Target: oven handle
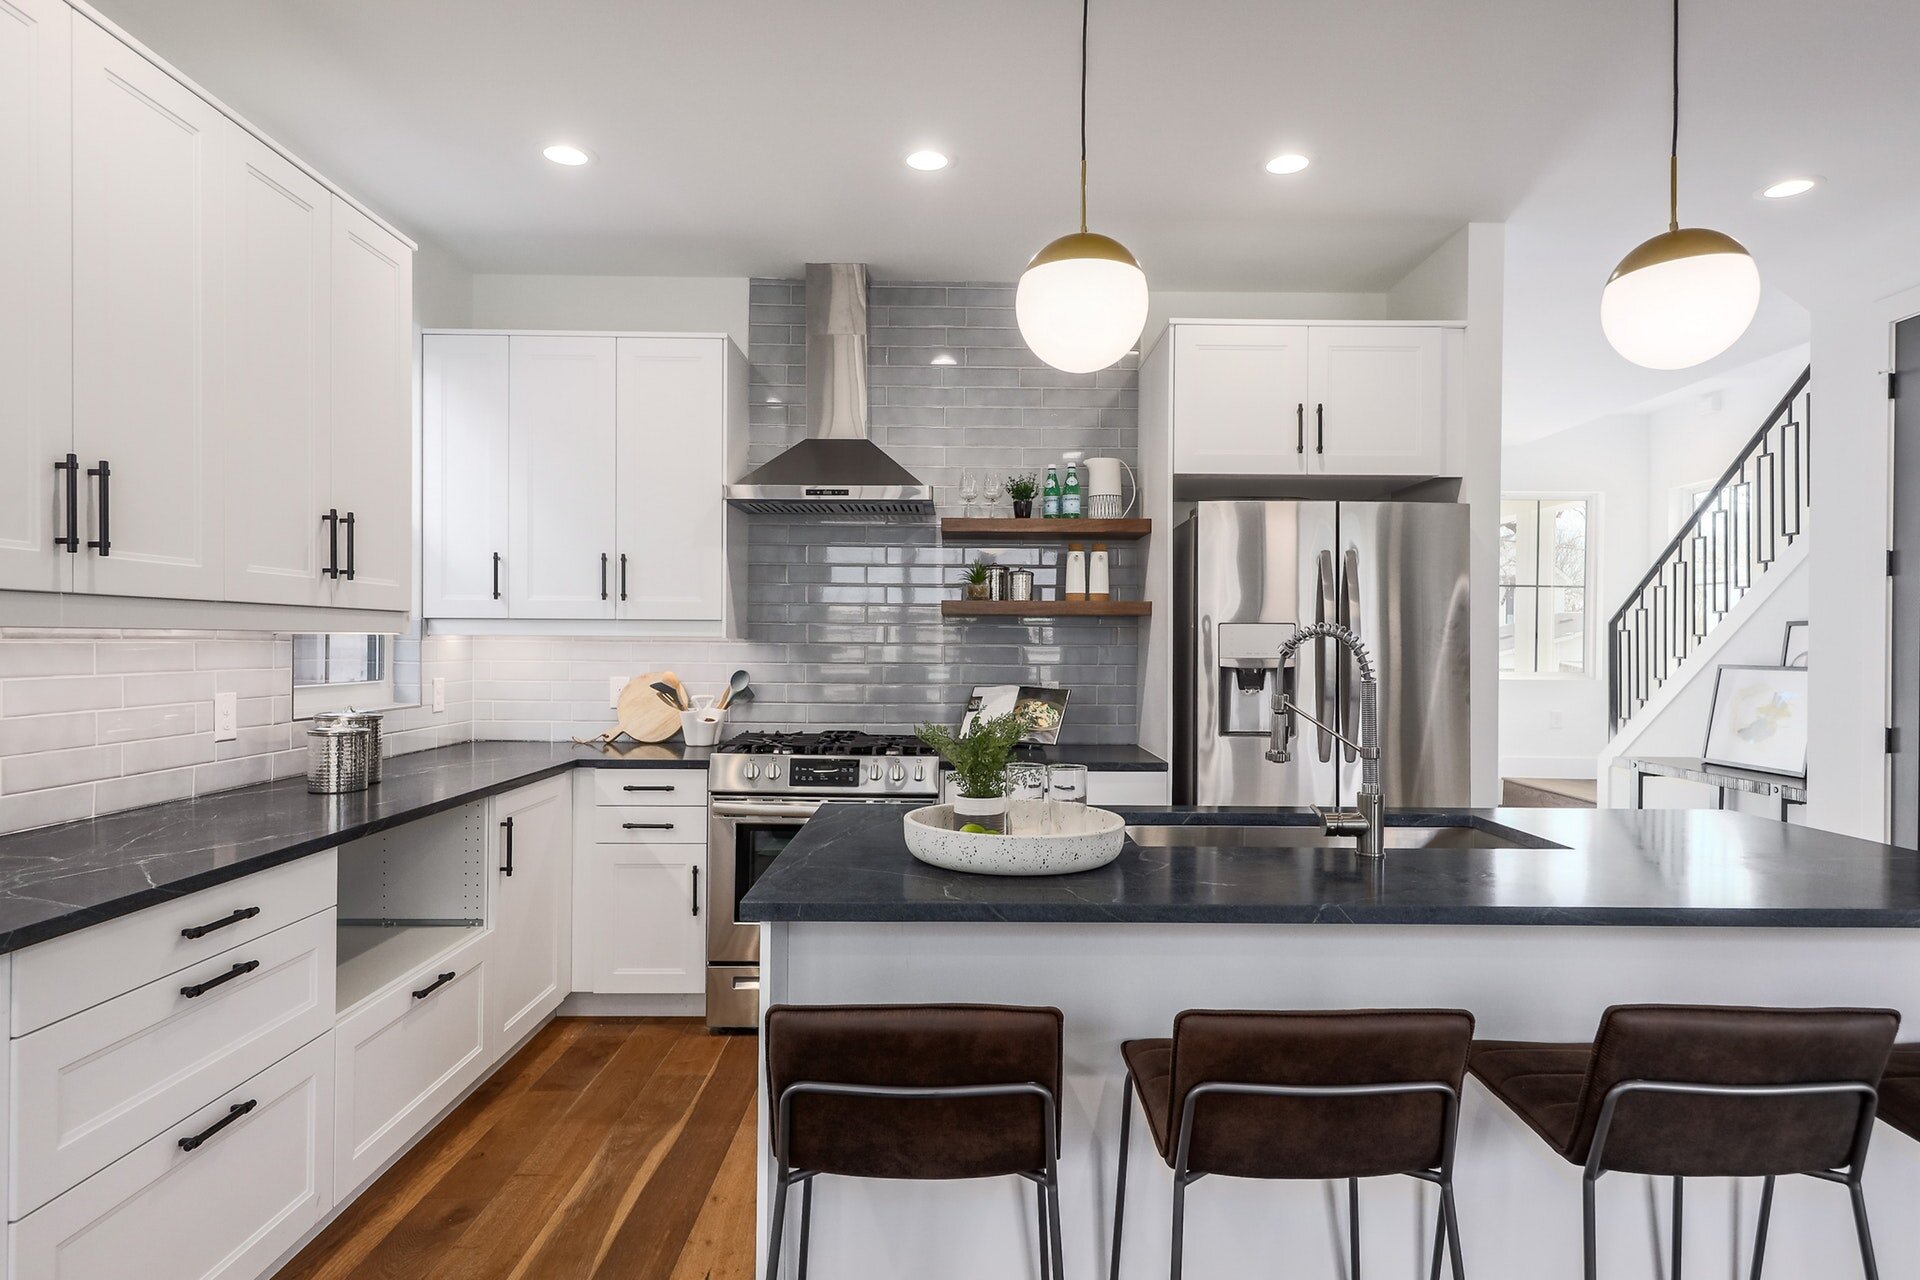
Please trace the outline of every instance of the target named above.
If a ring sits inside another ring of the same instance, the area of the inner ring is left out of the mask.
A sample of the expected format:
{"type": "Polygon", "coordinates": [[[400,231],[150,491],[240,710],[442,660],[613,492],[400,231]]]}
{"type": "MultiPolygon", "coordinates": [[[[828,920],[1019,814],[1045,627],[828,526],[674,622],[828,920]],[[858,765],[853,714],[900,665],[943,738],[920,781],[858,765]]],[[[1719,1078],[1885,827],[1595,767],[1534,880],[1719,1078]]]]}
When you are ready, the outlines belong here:
{"type": "Polygon", "coordinates": [[[723,819],[760,819],[787,820],[798,826],[815,814],[826,801],[820,800],[776,800],[758,801],[714,800],[711,806],[712,817],[723,819]]]}

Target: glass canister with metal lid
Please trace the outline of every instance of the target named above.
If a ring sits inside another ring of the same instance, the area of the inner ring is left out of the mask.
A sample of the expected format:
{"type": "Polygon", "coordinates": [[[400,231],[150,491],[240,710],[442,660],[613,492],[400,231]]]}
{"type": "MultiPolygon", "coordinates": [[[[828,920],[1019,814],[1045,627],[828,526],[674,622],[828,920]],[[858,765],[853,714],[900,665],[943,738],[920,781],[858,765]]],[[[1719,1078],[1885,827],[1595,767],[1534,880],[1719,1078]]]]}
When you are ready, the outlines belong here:
{"type": "Polygon", "coordinates": [[[372,735],[365,726],[315,722],[307,730],[307,790],[315,794],[334,794],[366,790],[369,784],[371,768],[375,759],[372,735]]]}
{"type": "Polygon", "coordinates": [[[371,756],[367,780],[369,784],[380,783],[382,775],[383,746],[382,733],[382,716],[377,713],[356,711],[348,709],[343,711],[316,713],[309,722],[314,726],[339,726],[362,729],[369,733],[371,756]]]}

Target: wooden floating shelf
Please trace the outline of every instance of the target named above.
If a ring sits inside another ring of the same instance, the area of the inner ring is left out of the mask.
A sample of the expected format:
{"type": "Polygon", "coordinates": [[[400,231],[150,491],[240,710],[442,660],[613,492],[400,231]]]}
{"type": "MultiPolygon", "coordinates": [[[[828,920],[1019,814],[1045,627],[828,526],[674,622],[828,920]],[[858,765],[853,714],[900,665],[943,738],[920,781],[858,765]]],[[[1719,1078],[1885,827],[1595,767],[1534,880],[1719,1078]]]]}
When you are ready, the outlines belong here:
{"type": "Polygon", "coordinates": [[[1011,601],[946,600],[941,602],[942,617],[950,618],[1146,617],[1152,613],[1152,602],[1131,600],[1085,601],[1046,600],[1011,601]]]}
{"type": "Polygon", "coordinates": [[[1150,535],[1152,523],[1149,518],[1093,518],[1029,519],[948,517],[939,521],[943,539],[958,541],[1013,541],[1096,540],[1117,541],[1142,539],[1150,535]]]}

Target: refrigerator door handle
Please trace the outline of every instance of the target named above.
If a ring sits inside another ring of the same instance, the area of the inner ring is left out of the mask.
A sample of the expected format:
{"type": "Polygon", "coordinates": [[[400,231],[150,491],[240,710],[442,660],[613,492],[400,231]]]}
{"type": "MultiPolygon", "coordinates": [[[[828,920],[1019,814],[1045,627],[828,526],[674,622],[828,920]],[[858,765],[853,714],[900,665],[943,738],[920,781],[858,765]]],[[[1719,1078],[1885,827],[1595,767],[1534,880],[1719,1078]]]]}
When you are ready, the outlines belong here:
{"type": "MultiPolygon", "coordinates": [[[[1334,556],[1331,550],[1323,549],[1317,554],[1315,622],[1331,621],[1337,607],[1336,594],[1337,588],[1334,556]]],[[[1315,665],[1314,679],[1315,697],[1314,716],[1322,725],[1329,721],[1328,706],[1331,676],[1329,657],[1329,641],[1317,638],[1314,642],[1315,665]]],[[[1333,739],[1325,729],[1317,729],[1317,754],[1322,763],[1334,759],[1333,739]]]]}
{"type": "MultiPolygon", "coordinates": [[[[1349,741],[1357,740],[1359,732],[1358,688],[1352,654],[1342,647],[1339,654],[1338,683],[1338,711],[1341,731],[1349,741]]],[[[1358,638],[1362,636],[1361,602],[1358,579],[1359,571],[1357,548],[1349,547],[1345,553],[1340,604],[1340,623],[1358,638]]],[[[1345,761],[1352,762],[1357,759],[1357,753],[1351,745],[1343,747],[1345,761]]]]}

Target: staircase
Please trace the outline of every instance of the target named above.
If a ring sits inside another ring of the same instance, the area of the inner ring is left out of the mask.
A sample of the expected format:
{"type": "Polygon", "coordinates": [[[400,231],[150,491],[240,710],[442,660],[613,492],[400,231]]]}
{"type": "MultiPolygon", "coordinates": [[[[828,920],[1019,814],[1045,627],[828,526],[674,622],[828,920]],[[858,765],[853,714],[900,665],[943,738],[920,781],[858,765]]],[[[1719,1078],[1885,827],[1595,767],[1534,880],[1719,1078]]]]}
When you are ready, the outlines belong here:
{"type": "Polygon", "coordinates": [[[1616,737],[1669,680],[1676,678],[1711,634],[1806,532],[1810,501],[1809,440],[1811,402],[1810,369],[1802,373],[1612,617],[1608,628],[1610,733],[1616,737]]]}

